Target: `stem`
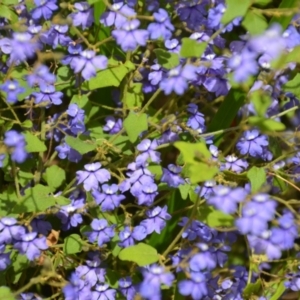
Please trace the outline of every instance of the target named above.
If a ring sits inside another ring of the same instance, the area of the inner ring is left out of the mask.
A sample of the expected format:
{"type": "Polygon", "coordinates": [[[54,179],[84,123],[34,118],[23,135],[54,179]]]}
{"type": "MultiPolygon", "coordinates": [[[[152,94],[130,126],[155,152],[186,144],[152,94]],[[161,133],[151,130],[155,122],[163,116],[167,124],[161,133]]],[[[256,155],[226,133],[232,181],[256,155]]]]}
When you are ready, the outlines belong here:
{"type": "Polygon", "coordinates": [[[18,178],[16,164],[15,166],[15,162],[12,161],[12,168],[14,180],[14,182],[17,196],[20,200],[21,196],[20,191],[18,178]]]}
{"type": "Polygon", "coordinates": [[[154,100],[155,100],[162,90],[160,89],[158,89],[152,96],[141,110],[139,113],[139,115],[143,114],[154,100]]]}

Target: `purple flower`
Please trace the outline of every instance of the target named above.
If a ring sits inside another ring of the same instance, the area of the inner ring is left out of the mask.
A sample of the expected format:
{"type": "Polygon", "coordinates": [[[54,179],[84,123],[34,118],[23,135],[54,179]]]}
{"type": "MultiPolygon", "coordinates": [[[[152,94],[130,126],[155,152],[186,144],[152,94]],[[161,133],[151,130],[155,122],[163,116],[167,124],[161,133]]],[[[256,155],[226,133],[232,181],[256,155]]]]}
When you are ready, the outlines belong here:
{"type": "Polygon", "coordinates": [[[0,245],[0,271],[1,271],[5,270],[8,266],[9,265],[11,264],[10,255],[12,253],[5,253],[6,246],[4,245],[0,245]]]}
{"type": "Polygon", "coordinates": [[[62,101],[63,93],[59,91],[60,92],[56,92],[55,89],[56,88],[52,85],[47,85],[43,83],[40,87],[40,92],[33,92],[32,94],[35,98],[35,103],[38,104],[44,102],[50,104],[48,103],[53,103],[54,105],[58,105],[62,104],[62,101]]]}
{"type": "Polygon", "coordinates": [[[26,144],[25,139],[23,135],[14,130],[10,130],[5,133],[4,144],[8,147],[13,147],[13,149],[11,153],[11,159],[16,162],[18,163],[22,163],[26,160],[27,156],[27,153],[25,149],[26,144]]]}
{"type": "Polygon", "coordinates": [[[141,205],[151,206],[153,203],[155,198],[158,194],[157,190],[158,188],[156,184],[155,183],[151,183],[142,186],[141,189],[140,193],[138,193],[136,197],[138,198],[138,204],[141,205]]]}
{"type": "Polygon", "coordinates": [[[202,113],[198,112],[198,107],[196,104],[192,103],[191,102],[188,106],[187,110],[190,115],[189,119],[187,121],[186,125],[194,130],[195,130],[201,129],[202,133],[205,129],[205,121],[204,116],[202,113]]]}
{"type": "Polygon", "coordinates": [[[52,16],[54,11],[58,9],[58,7],[56,4],[57,1],[55,0],[46,0],[48,1],[42,0],[34,0],[34,2],[36,6],[31,12],[32,17],[34,20],[38,20],[42,18],[46,19],[44,20],[49,20],[52,16]]]}
{"type": "Polygon", "coordinates": [[[55,146],[55,150],[58,152],[58,156],[61,160],[62,159],[68,158],[69,161],[77,163],[82,159],[82,155],[78,152],[70,147],[69,145],[64,142],[64,143],[56,147],[55,146]]]}
{"type": "Polygon", "coordinates": [[[36,232],[30,232],[32,233],[23,234],[21,239],[23,240],[17,242],[14,244],[14,248],[18,250],[22,254],[26,254],[27,258],[32,261],[33,260],[39,257],[41,253],[41,250],[46,250],[48,247],[46,241],[46,237],[42,237],[38,238],[36,232]]]}
{"type": "Polygon", "coordinates": [[[41,35],[41,41],[51,46],[52,46],[53,49],[57,48],[57,46],[65,46],[69,45],[72,41],[72,39],[68,36],[65,34],[67,33],[69,29],[68,25],[53,25],[48,32],[45,33],[41,35]]]}
{"type": "Polygon", "coordinates": [[[94,291],[92,291],[91,296],[91,300],[113,300],[115,299],[116,291],[116,290],[110,288],[108,284],[104,283],[99,283],[99,284],[95,286],[94,291]]]}
{"type": "Polygon", "coordinates": [[[138,45],[142,46],[146,46],[147,41],[149,36],[149,32],[146,30],[142,29],[138,29],[139,25],[140,25],[140,21],[136,19],[133,20],[129,21],[128,21],[119,29],[117,29],[113,30],[111,34],[116,40],[117,44],[121,46],[122,50],[126,52],[135,50],[138,45]]]}
{"type": "Polygon", "coordinates": [[[291,249],[294,247],[294,242],[298,235],[298,229],[296,224],[294,218],[293,214],[289,211],[285,211],[283,215],[278,219],[279,227],[275,228],[272,228],[271,240],[274,244],[279,245],[282,250],[286,250],[291,249]]]}
{"type": "Polygon", "coordinates": [[[226,10],[226,6],[225,8],[224,4],[221,3],[216,6],[216,7],[209,9],[208,14],[207,22],[208,28],[213,29],[219,29],[220,27],[221,18],[226,10]]]}
{"type": "Polygon", "coordinates": [[[180,45],[178,40],[177,39],[173,39],[169,40],[167,39],[164,44],[166,48],[167,48],[169,52],[174,53],[179,53],[181,48],[181,45],[180,45]]]}
{"type": "Polygon", "coordinates": [[[155,64],[151,66],[151,72],[149,72],[148,77],[149,82],[150,80],[151,85],[155,86],[159,84],[162,79],[163,77],[164,79],[165,71],[159,64],[155,64]]]}
{"type": "Polygon", "coordinates": [[[256,75],[258,71],[258,65],[256,61],[256,53],[250,52],[249,50],[245,49],[238,53],[233,53],[232,57],[228,60],[228,67],[232,69],[234,72],[234,80],[239,83],[247,80],[249,76],[254,75],[256,75]]]}
{"type": "Polygon", "coordinates": [[[84,205],[85,207],[85,200],[80,198],[75,200],[74,200],[69,204],[61,207],[60,211],[56,214],[59,219],[61,220],[62,224],[62,229],[66,231],[67,230],[68,230],[72,227],[76,227],[83,222],[83,219],[81,213],[85,213],[84,205]]]}
{"type": "Polygon", "coordinates": [[[103,219],[94,219],[91,224],[91,227],[93,231],[84,233],[88,238],[88,240],[92,243],[96,241],[99,247],[108,242],[114,237],[114,226],[108,226],[107,220],[103,219]]]}
{"type": "Polygon", "coordinates": [[[173,90],[177,95],[181,95],[187,90],[188,86],[188,82],[196,79],[196,67],[192,65],[187,64],[184,66],[179,66],[175,68],[170,70],[168,73],[168,77],[164,78],[160,83],[160,88],[164,91],[166,95],[170,95],[173,90]]]}
{"type": "Polygon", "coordinates": [[[122,230],[119,234],[120,241],[118,244],[119,246],[124,248],[127,247],[131,246],[135,244],[135,240],[140,241],[144,239],[147,235],[147,232],[145,227],[143,226],[137,226],[132,229],[131,230],[129,226],[125,226],[124,230],[122,230]]]}
{"type": "Polygon", "coordinates": [[[99,183],[103,183],[108,181],[111,177],[110,173],[105,169],[101,169],[101,165],[98,161],[97,163],[87,164],[84,167],[86,171],[76,171],[78,183],[79,184],[83,183],[85,191],[91,191],[92,189],[96,189],[97,191],[99,183]]]}
{"type": "Polygon", "coordinates": [[[92,261],[88,260],[86,262],[87,265],[81,265],[76,268],[76,273],[83,281],[83,285],[89,286],[92,287],[96,285],[98,281],[103,282],[105,281],[105,277],[106,271],[104,268],[99,267],[101,262],[99,258],[95,257],[92,261]]]}
{"type": "Polygon", "coordinates": [[[151,143],[151,140],[147,139],[145,139],[139,144],[137,146],[138,151],[143,152],[137,156],[136,159],[136,165],[139,166],[143,166],[148,159],[149,158],[151,158],[151,161],[156,163],[160,163],[161,159],[160,158],[160,154],[158,151],[154,151],[157,147],[158,145],[157,140],[153,140],[151,143]]]}
{"type": "Polygon", "coordinates": [[[25,91],[26,90],[22,87],[20,87],[18,81],[14,80],[6,80],[5,83],[0,86],[0,90],[1,90],[7,93],[6,100],[8,103],[15,104],[17,101],[18,103],[18,95],[24,93],[25,91]]]}
{"type": "Polygon", "coordinates": [[[160,290],[161,283],[169,287],[171,286],[173,281],[175,278],[173,274],[165,271],[164,267],[157,264],[153,264],[142,269],[143,279],[143,281],[139,287],[139,292],[143,298],[153,299],[152,296],[160,295],[161,291],[160,290]]]}
{"type": "Polygon", "coordinates": [[[134,16],[136,14],[134,10],[125,4],[121,2],[117,2],[117,3],[112,4],[110,12],[104,12],[100,18],[100,22],[106,26],[113,26],[113,25],[118,29],[122,27],[127,21],[127,18],[124,16],[130,17],[134,16]]]}
{"type": "Polygon", "coordinates": [[[122,119],[118,118],[117,120],[116,118],[112,116],[109,116],[105,118],[106,124],[103,128],[103,131],[108,132],[110,134],[115,134],[119,132],[122,129],[123,125],[122,119]]]}
{"type": "Polygon", "coordinates": [[[168,169],[164,168],[163,169],[163,174],[161,178],[161,182],[165,182],[166,183],[171,187],[177,187],[181,184],[184,184],[185,182],[183,178],[179,175],[181,173],[182,169],[182,167],[177,166],[173,164],[169,164],[171,165],[168,165],[168,169]]]}
{"type": "Polygon", "coordinates": [[[74,272],[74,273],[71,274],[70,283],[65,286],[64,286],[62,290],[65,298],[65,300],[72,300],[76,299],[85,300],[90,300],[91,298],[91,291],[90,286],[85,285],[83,280],[81,279],[80,278],[78,274],[74,272]]]}
{"type": "Polygon", "coordinates": [[[87,2],[80,2],[74,4],[74,8],[78,10],[78,12],[73,13],[69,15],[72,19],[74,27],[75,26],[82,26],[82,29],[84,29],[88,28],[93,24],[94,20],[93,10],[87,2]]]}
{"type": "Polygon", "coordinates": [[[54,84],[56,80],[56,76],[54,74],[50,73],[49,68],[45,65],[39,65],[39,66],[35,68],[33,73],[26,76],[27,81],[29,86],[34,87],[32,86],[47,85],[52,85],[54,84]]]}
{"type": "Polygon", "coordinates": [[[240,159],[234,155],[229,155],[225,157],[226,162],[227,163],[223,164],[222,169],[224,169],[232,171],[238,173],[244,172],[248,167],[249,165],[247,161],[243,159],[240,159]]]}
{"type": "Polygon", "coordinates": [[[248,44],[248,47],[252,50],[253,50],[258,54],[267,54],[274,59],[275,58],[277,58],[279,54],[283,51],[286,45],[285,40],[282,35],[282,29],[280,24],[273,24],[270,28],[265,31],[262,35],[254,37],[252,37],[248,44]]]}
{"type": "Polygon", "coordinates": [[[172,31],[174,31],[174,27],[170,21],[169,15],[168,15],[167,11],[161,8],[160,7],[157,13],[156,11],[153,15],[154,19],[157,22],[151,23],[149,24],[147,30],[148,30],[150,34],[150,38],[155,40],[161,38],[165,40],[166,39],[170,39],[172,35],[172,31]]]}
{"type": "Polygon", "coordinates": [[[253,130],[247,131],[244,132],[243,135],[237,143],[236,147],[240,152],[242,155],[249,154],[250,156],[260,158],[262,155],[264,151],[264,147],[268,146],[268,140],[266,136],[265,135],[261,135],[258,130],[254,129],[253,130]]]}
{"type": "Polygon", "coordinates": [[[126,299],[127,300],[134,300],[135,294],[136,296],[137,290],[135,286],[134,286],[130,277],[125,277],[127,278],[122,278],[118,281],[119,285],[119,289],[122,294],[126,299]]]}
{"type": "Polygon", "coordinates": [[[211,270],[217,267],[217,263],[215,259],[215,258],[210,251],[208,244],[200,243],[196,245],[200,248],[201,252],[196,254],[190,259],[189,264],[190,268],[192,272],[200,272],[204,270],[204,269],[211,270]]]}
{"type": "Polygon", "coordinates": [[[47,236],[50,231],[51,231],[52,227],[51,223],[47,221],[43,220],[44,216],[38,216],[31,221],[30,226],[32,227],[32,231],[43,234],[45,236],[47,236]]]}
{"type": "Polygon", "coordinates": [[[184,296],[187,296],[191,295],[192,299],[202,299],[208,294],[207,281],[207,275],[200,272],[192,272],[190,275],[190,279],[183,280],[178,283],[179,293],[184,296]]]}
{"type": "Polygon", "coordinates": [[[69,121],[69,124],[71,132],[76,135],[79,133],[83,133],[85,130],[85,126],[84,122],[85,114],[84,110],[79,108],[77,104],[73,103],[71,103],[68,108],[66,112],[71,117],[69,121]]]}
{"type": "Polygon", "coordinates": [[[146,213],[147,219],[143,220],[140,225],[144,226],[146,228],[147,232],[148,235],[155,231],[156,233],[160,234],[162,229],[166,226],[166,220],[167,220],[171,219],[171,215],[167,213],[167,207],[166,205],[162,208],[158,206],[153,208],[153,209],[146,211],[146,213]]]}
{"type": "Polygon", "coordinates": [[[120,206],[120,202],[125,199],[125,195],[117,195],[118,188],[118,184],[107,185],[109,184],[106,184],[102,185],[102,193],[97,190],[93,190],[92,193],[93,197],[95,198],[95,202],[99,205],[101,205],[101,210],[105,212],[106,211],[111,211],[120,206]]]}
{"type": "Polygon", "coordinates": [[[244,189],[239,187],[237,188],[232,189],[229,187],[221,185],[220,185],[213,187],[213,192],[211,196],[209,198],[207,202],[215,207],[219,210],[223,211],[225,213],[230,214],[235,212],[237,208],[237,204],[243,201],[246,197],[247,193],[244,189]]]}
{"type": "Polygon", "coordinates": [[[66,55],[61,61],[62,64],[66,65],[70,65],[72,63],[74,58],[78,58],[80,54],[83,50],[81,44],[75,44],[71,43],[68,47],[68,49],[69,55],[66,55]]]}
{"type": "Polygon", "coordinates": [[[211,181],[205,181],[203,185],[204,186],[200,186],[196,187],[195,191],[199,196],[201,198],[205,198],[207,200],[209,199],[214,190],[212,189],[216,186],[216,182],[213,180],[209,180],[211,181]]]}
{"type": "Polygon", "coordinates": [[[91,50],[85,50],[80,53],[80,56],[77,56],[73,58],[70,64],[71,68],[73,69],[75,73],[77,73],[81,72],[82,77],[87,80],[91,79],[91,78],[96,76],[96,70],[98,69],[102,70],[107,68],[108,60],[105,55],[98,55],[97,57],[95,52],[91,50]]]}

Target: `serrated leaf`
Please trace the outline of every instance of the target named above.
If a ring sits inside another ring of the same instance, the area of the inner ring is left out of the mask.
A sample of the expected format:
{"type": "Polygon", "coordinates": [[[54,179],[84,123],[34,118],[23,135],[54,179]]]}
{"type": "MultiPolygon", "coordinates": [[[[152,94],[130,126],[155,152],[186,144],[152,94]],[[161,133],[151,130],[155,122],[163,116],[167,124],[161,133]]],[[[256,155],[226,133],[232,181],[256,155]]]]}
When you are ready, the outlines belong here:
{"type": "Polygon", "coordinates": [[[36,136],[29,132],[25,132],[24,135],[26,143],[26,147],[25,148],[28,153],[41,152],[43,152],[47,150],[47,148],[45,144],[36,136]]]}
{"type": "Polygon", "coordinates": [[[199,160],[203,160],[211,158],[211,154],[207,148],[206,144],[204,142],[196,143],[191,143],[179,141],[180,142],[175,142],[174,145],[177,149],[179,149],[183,156],[183,158],[185,163],[192,163],[199,162],[199,160]]]}
{"type": "Polygon", "coordinates": [[[190,180],[192,184],[209,180],[213,179],[215,175],[219,172],[219,168],[216,166],[211,165],[204,163],[195,163],[193,164],[188,164],[188,168],[190,180]]]}
{"type": "Polygon", "coordinates": [[[252,0],[242,0],[244,1],[236,0],[226,0],[226,10],[221,20],[222,24],[227,24],[233,20],[238,17],[243,17],[246,13],[248,9],[252,3],[252,0]]]}
{"type": "Polygon", "coordinates": [[[89,100],[87,95],[74,95],[71,100],[71,103],[75,103],[76,104],[81,108],[85,107],[89,100]]]}
{"type": "Polygon", "coordinates": [[[159,257],[157,252],[156,249],[146,244],[142,243],[138,243],[137,245],[131,246],[121,250],[118,256],[120,260],[135,262],[136,263],[140,266],[144,266],[157,262],[159,257]]]}
{"type": "Polygon", "coordinates": [[[247,173],[247,177],[250,181],[251,185],[251,191],[254,193],[259,191],[261,187],[265,184],[266,180],[266,174],[264,169],[263,168],[259,168],[255,166],[253,166],[247,173]]]}
{"type": "Polygon", "coordinates": [[[65,139],[65,142],[72,148],[82,155],[92,151],[96,149],[97,147],[98,146],[94,143],[86,141],[81,140],[78,136],[77,138],[71,136],[67,136],[65,139]]]}
{"type": "Polygon", "coordinates": [[[189,194],[190,188],[191,190],[191,185],[186,183],[187,184],[183,184],[179,185],[178,189],[179,189],[181,196],[183,200],[186,200],[189,194]]]}
{"type": "Polygon", "coordinates": [[[252,102],[258,116],[261,117],[265,116],[267,110],[271,104],[272,103],[271,99],[269,95],[267,95],[260,90],[258,90],[251,93],[251,98],[250,96],[251,102],[252,102]]]}
{"type": "Polygon", "coordinates": [[[4,5],[1,5],[0,3],[0,17],[6,18],[7,19],[13,22],[17,22],[18,18],[18,17],[8,6],[4,5]]]}
{"type": "Polygon", "coordinates": [[[66,177],[65,170],[64,170],[56,165],[54,165],[52,166],[47,168],[46,171],[46,180],[49,186],[55,188],[55,189],[61,186],[64,181],[65,181],[66,177]]]}
{"type": "Polygon", "coordinates": [[[259,127],[262,131],[281,131],[285,129],[286,128],[284,124],[280,122],[276,121],[272,119],[268,119],[261,117],[255,116],[251,116],[253,117],[249,117],[248,121],[250,125],[259,127]]]}
{"type": "Polygon", "coordinates": [[[104,70],[98,71],[96,77],[92,78],[88,81],[85,81],[82,86],[83,88],[88,90],[89,91],[94,90],[100,88],[112,86],[118,87],[123,79],[131,70],[130,65],[123,64],[119,64],[119,62],[114,60],[109,60],[109,65],[113,65],[104,70]]]}
{"type": "Polygon", "coordinates": [[[55,197],[51,195],[52,190],[53,191],[51,187],[40,185],[42,184],[37,184],[32,188],[28,188],[25,190],[25,194],[14,207],[12,211],[14,213],[37,212],[43,212],[49,208],[50,207],[55,205],[56,204],[55,197]]]}
{"type": "Polygon", "coordinates": [[[137,114],[132,111],[131,111],[124,121],[124,127],[128,136],[130,141],[133,143],[135,142],[140,134],[148,129],[147,115],[143,113],[144,114],[137,114]]]}
{"type": "Polygon", "coordinates": [[[78,253],[82,251],[82,244],[81,237],[77,234],[71,234],[71,235],[65,238],[64,243],[63,250],[66,255],[68,255],[78,253]]]}
{"type": "Polygon", "coordinates": [[[13,294],[9,288],[7,287],[0,287],[0,300],[15,300],[15,298],[13,294]]]}
{"type": "Polygon", "coordinates": [[[298,98],[300,98],[300,74],[298,73],[294,78],[283,85],[283,91],[292,93],[298,98]]]}
{"type": "Polygon", "coordinates": [[[171,69],[174,68],[179,65],[179,61],[180,62],[178,54],[174,53],[171,53],[165,50],[161,49],[155,49],[153,50],[156,55],[158,62],[161,66],[167,69],[171,69]]]}
{"type": "Polygon", "coordinates": [[[183,38],[182,40],[182,44],[180,52],[180,56],[186,58],[194,57],[199,58],[201,57],[205,50],[207,46],[207,43],[205,42],[200,43],[197,41],[193,39],[189,38],[183,38]]]}
{"type": "Polygon", "coordinates": [[[144,99],[144,95],[142,89],[142,84],[140,83],[133,83],[128,89],[125,100],[126,102],[126,107],[129,109],[133,109],[140,108],[144,99]]]}
{"type": "Polygon", "coordinates": [[[234,225],[234,217],[219,210],[218,210],[211,206],[205,205],[203,205],[199,207],[199,220],[205,223],[209,226],[213,228],[220,227],[230,227],[234,225]]]}
{"type": "Polygon", "coordinates": [[[263,15],[256,13],[255,11],[249,10],[246,14],[242,22],[243,27],[247,30],[250,34],[255,35],[262,33],[268,28],[268,23],[266,19],[263,15]]]}

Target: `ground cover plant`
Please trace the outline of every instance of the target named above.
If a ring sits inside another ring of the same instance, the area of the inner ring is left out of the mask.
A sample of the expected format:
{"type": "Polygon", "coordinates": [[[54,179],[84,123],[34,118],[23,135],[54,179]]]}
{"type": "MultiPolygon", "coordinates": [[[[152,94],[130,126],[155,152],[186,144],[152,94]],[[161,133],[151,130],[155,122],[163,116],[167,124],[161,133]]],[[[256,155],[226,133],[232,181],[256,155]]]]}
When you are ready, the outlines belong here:
{"type": "Polygon", "coordinates": [[[0,300],[27,299],[109,300],[118,299],[211,299],[215,300],[248,299],[298,299],[300,288],[299,236],[300,182],[299,102],[300,96],[300,6],[297,0],[272,1],[268,0],[90,0],[86,2],[48,0],[0,0],[0,11],[0,300]]]}

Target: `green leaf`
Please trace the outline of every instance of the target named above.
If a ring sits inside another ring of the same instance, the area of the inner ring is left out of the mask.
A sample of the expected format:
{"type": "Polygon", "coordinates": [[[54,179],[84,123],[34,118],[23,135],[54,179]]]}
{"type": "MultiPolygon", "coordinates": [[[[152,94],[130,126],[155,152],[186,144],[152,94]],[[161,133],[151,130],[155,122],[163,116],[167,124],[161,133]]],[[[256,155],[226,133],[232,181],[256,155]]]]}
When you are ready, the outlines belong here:
{"type": "Polygon", "coordinates": [[[46,171],[45,177],[47,182],[50,187],[56,188],[60,187],[65,180],[66,178],[65,170],[61,168],[56,165],[52,165],[52,166],[47,168],[46,171]]]}
{"type": "Polygon", "coordinates": [[[297,98],[300,98],[300,73],[298,73],[294,78],[283,85],[283,91],[286,92],[290,92],[294,94],[297,98]]]}
{"type": "MultiPolygon", "coordinates": [[[[100,17],[105,10],[106,10],[106,6],[102,0],[100,2],[99,0],[94,3],[94,21],[96,25],[99,25],[99,21],[100,17]]],[[[90,2],[92,0],[88,1],[90,2]]]]}
{"type": "Polygon", "coordinates": [[[219,210],[217,210],[212,206],[205,205],[201,205],[199,209],[199,215],[200,213],[199,219],[204,222],[209,226],[214,228],[219,227],[232,227],[234,223],[234,217],[228,214],[226,214],[219,210]]]}
{"type": "Polygon", "coordinates": [[[211,122],[208,127],[208,132],[211,132],[228,128],[229,127],[236,116],[238,111],[245,102],[246,97],[247,99],[247,95],[245,91],[237,89],[231,89],[225,99],[222,103],[217,112],[214,116],[211,122]]]}
{"type": "Polygon", "coordinates": [[[264,6],[268,4],[274,0],[254,0],[254,4],[262,6],[264,6]]]}
{"type": "MultiPolygon", "coordinates": [[[[281,24],[282,29],[284,30],[287,28],[295,14],[287,14],[289,15],[283,14],[276,14],[280,16],[275,16],[275,15],[271,18],[270,23],[271,24],[277,23],[281,24]]],[[[280,5],[277,11],[280,12],[280,9],[291,8],[297,8],[299,4],[299,0],[282,0],[280,5]]]]}
{"type": "Polygon", "coordinates": [[[12,269],[11,267],[8,271],[10,272],[8,274],[10,278],[10,281],[14,283],[15,284],[18,282],[21,276],[28,267],[29,267],[30,263],[26,256],[25,255],[21,255],[13,251],[11,256],[12,264],[12,269]]]}
{"type": "Polygon", "coordinates": [[[19,1],[17,0],[2,0],[1,2],[6,5],[15,5],[19,3],[19,1]]]}
{"type": "Polygon", "coordinates": [[[178,189],[179,189],[182,199],[185,200],[188,198],[189,192],[191,188],[191,185],[186,183],[184,184],[179,185],[178,189]]]}
{"type": "Polygon", "coordinates": [[[25,132],[24,135],[26,143],[27,143],[25,148],[27,152],[31,153],[38,152],[43,152],[47,150],[47,148],[45,144],[36,136],[29,132],[25,132]]]}
{"type": "Polygon", "coordinates": [[[71,235],[65,238],[64,243],[63,250],[66,255],[78,253],[82,251],[82,242],[81,237],[77,234],[71,234],[71,235]]]}
{"type": "Polygon", "coordinates": [[[109,60],[109,65],[112,65],[107,68],[107,69],[99,71],[97,73],[96,77],[92,78],[88,81],[85,81],[82,86],[85,89],[89,91],[94,90],[100,88],[112,86],[118,87],[125,76],[132,70],[132,66],[128,64],[121,64],[117,61],[113,60],[109,60]]]}
{"type": "Polygon", "coordinates": [[[30,182],[34,177],[34,176],[31,171],[27,171],[19,170],[17,174],[19,182],[23,187],[30,183],[30,182]]]}
{"type": "Polygon", "coordinates": [[[56,203],[55,197],[49,194],[53,191],[51,187],[40,185],[42,184],[38,184],[33,187],[34,188],[29,188],[25,190],[25,194],[15,206],[13,209],[13,213],[37,212],[42,212],[46,211],[49,207],[54,206],[56,203]]]}
{"type": "Polygon", "coordinates": [[[244,295],[245,299],[252,299],[253,296],[256,295],[258,296],[261,289],[262,283],[261,284],[261,279],[257,279],[255,283],[248,283],[243,292],[243,297],[244,295]]]}
{"type": "Polygon", "coordinates": [[[265,116],[267,110],[271,104],[272,103],[271,99],[269,95],[267,95],[260,90],[258,90],[251,93],[251,101],[253,104],[258,116],[261,117],[265,116]]]}
{"type": "Polygon", "coordinates": [[[7,19],[13,22],[17,22],[18,20],[18,16],[8,7],[4,5],[1,5],[0,3],[0,17],[6,18],[7,19]]]}
{"type": "Polygon", "coordinates": [[[204,42],[200,43],[197,41],[193,39],[189,38],[183,38],[182,40],[182,44],[180,52],[180,56],[186,58],[195,57],[200,58],[204,52],[207,46],[207,43],[204,42]]]}
{"type": "Polygon", "coordinates": [[[155,248],[152,247],[144,243],[138,243],[137,245],[131,246],[121,250],[119,254],[119,259],[124,261],[129,261],[137,263],[139,266],[143,266],[151,264],[157,262],[159,258],[158,254],[155,248]]]}
{"type": "Polygon", "coordinates": [[[86,141],[81,140],[78,136],[77,138],[70,136],[66,136],[65,141],[69,146],[78,152],[82,155],[92,151],[96,149],[97,147],[98,146],[94,143],[86,141]]]}
{"type": "Polygon", "coordinates": [[[81,108],[85,107],[86,105],[89,101],[88,96],[86,95],[74,95],[71,100],[71,103],[75,103],[76,104],[81,108]]]}
{"type": "Polygon", "coordinates": [[[226,0],[226,10],[221,20],[221,21],[223,24],[227,24],[233,20],[237,17],[243,17],[246,13],[248,9],[252,3],[252,0],[242,0],[244,1],[236,0],[226,0]]]}
{"type": "Polygon", "coordinates": [[[133,143],[135,142],[140,134],[148,129],[147,116],[145,113],[141,114],[142,115],[137,114],[132,111],[131,110],[129,114],[124,121],[124,127],[128,136],[130,141],[133,143]]]}
{"type": "Polygon", "coordinates": [[[280,298],[285,291],[286,289],[284,282],[285,284],[285,281],[282,281],[278,284],[276,284],[276,288],[274,285],[274,293],[271,294],[270,296],[271,296],[270,300],[276,300],[280,299],[280,298]]]}
{"type": "Polygon", "coordinates": [[[219,168],[216,166],[210,165],[203,163],[197,163],[193,164],[188,164],[188,168],[190,180],[192,184],[193,184],[209,180],[213,179],[215,175],[219,172],[219,168]]]}
{"type": "Polygon", "coordinates": [[[155,49],[153,50],[156,55],[158,62],[161,66],[167,69],[171,69],[174,68],[179,65],[179,61],[180,62],[178,54],[174,53],[171,53],[162,49],[155,49]]]}
{"type": "Polygon", "coordinates": [[[253,166],[247,173],[247,177],[250,181],[251,185],[251,189],[252,193],[258,192],[263,185],[265,184],[266,180],[266,174],[264,169],[263,168],[259,168],[255,166],[253,166]]]}
{"type": "Polygon", "coordinates": [[[179,149],[183,156],[184,162],[187,163],[192,163],[199,162],[199,160],[205,160],[211,158],[211,154],[206,145],[204,142],[195,143],[191,143],[179,141],[180,142],[175,142],[174,145],[177,149],[179,149]]]}
{"type": "Polygon", "coordinates": [[[15,298],[13,294],[9,288],[7,287],[0,287],[0,300],[15,300],[15,298]]]}
{"type": "Polygon", "coordinates": [[[21,127],[22,126],[23,128],[30,129],[33,127],[33,124],[31,120],[26,120],[22,123],[21,127]]]}
{"type": "Polygon", "coordinates": [[[242,22],[243,27],[247,30],[250,34],[255,35],[262,33],[268,28],[268,23],[266,19],[263,15],[256,13],[255,11],[249,10],[246,14],[242,22]]]}
{"type": "Polygon", "coordinates": [[[249,117],[248,121],[250,125],[259,127],[262,131],[281,131],[285,129],[286,128],[284,124],[280,122],[276,121],[272,119],[268,119],[261,117],[255,116],[251,116],[253,117],[249,117]]]}
{"type": "Polygon", "coordinates": [[[144,95],[142,89],[142,83],[133,83],[128,90],[125,98],[126,106],[129,109],[135,109],[140,108],[144,99],[144,95]]]}

